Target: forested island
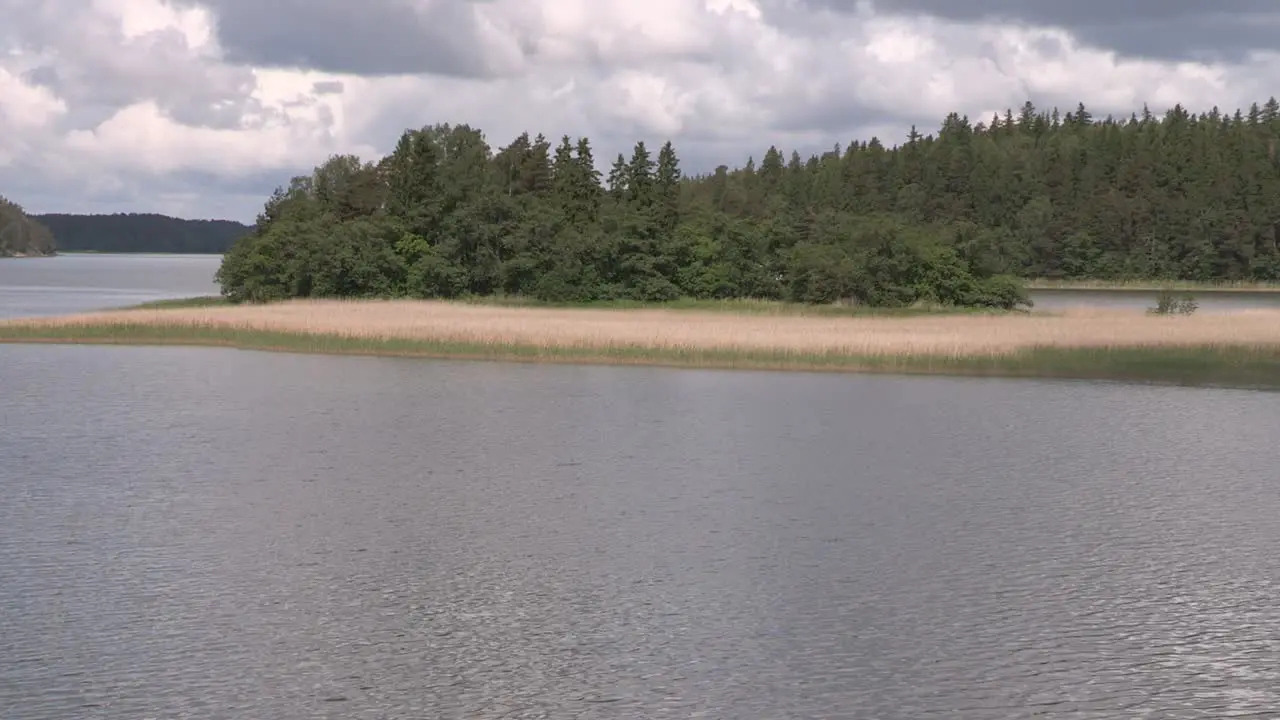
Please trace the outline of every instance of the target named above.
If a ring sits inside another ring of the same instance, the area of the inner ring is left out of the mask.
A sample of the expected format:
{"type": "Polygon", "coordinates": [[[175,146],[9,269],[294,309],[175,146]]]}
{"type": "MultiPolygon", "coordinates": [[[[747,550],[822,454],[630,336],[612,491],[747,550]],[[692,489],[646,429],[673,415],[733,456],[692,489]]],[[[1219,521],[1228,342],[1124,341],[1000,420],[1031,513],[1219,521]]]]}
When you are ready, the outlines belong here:
{"type": "Polygon", "coordinates": [[[20,206],[0,195],[0,257],[27,256],[46,256],[55,254],[55,245],[53,236],[46,227],[26,214],[20,206]]]}
{"type": "Polygon", "coordinates": [[[439,124],[403,132],[393,153],[373,163],[342,154],[275,190],[246,234],[225,254],[217,274],[223,296],[153,303],[133,308],[56,317],[0,320],[0,342],[208,345],[261,350],[435,358],[830,371],[930,373],[1121,380],[1280,389],[1280,310],[1196,314],[1194,299],[1161,292],[1155,308],[1023,313],[1029,279],[1045,282],[1255,283],[1280,281],[1276,223],[1280,218],[1280,104],[1273,100],[1244,112],[1192,114],[1179,106],[1164,114],[1095,120],[1086,109],[1041,112],[1030,106],[976,123],[952,113],[934,135],[913,132],[894,148],[870,138],[805,159],[773,147],[735,169],[687,176],[670,141],[653,150],[641,141],[598,171],[589,139],[522,135],[494,151],[478,128],[439,124]]]}
{"type": "Polygon", "coordinates": [[[45,214],[33,216],[52,232],[58,248],[64,251],[124,253],[144,252],[155,253],[196,253],[219,254],[226,252],[234,242],[248,233],[251,228],[241,223],[227,220],[189,220],[157,214],[45,214]]]}
{"type": "Polygon", "coordinates": [[[1096,119],[1082,104],[1071,112],[1041,111],[1030,104],[980,122],[952,113],[927,137],[913,128],[904,143],[890,148],[874,137],[807,158],[772,147],[734,170],[723,164],[707,175],[685,176],[671,142],[655,150],[636,142],[629,158],[619,154],[606,174],[597,171],[589,139],[522,135],[495,151],[478,128],[444,124],[405,131],[393,153],[375,163],[340,155],[272,194],[251,232],[233,246],[218,273],[225,295],[236,301],[290,297],[518,295],[553,301],[753,297],[816,303],[839,301],[885,306],[926,302],[1008,308],[1023,302],[1021,278],[1270,281],[1280,279],[1277,223],[1280,219],[1280,103],[1273,99],[1244,111],[1192,113],[1178,105],[1159,117],[1146,110],[1126,118],[1096,119]]]}

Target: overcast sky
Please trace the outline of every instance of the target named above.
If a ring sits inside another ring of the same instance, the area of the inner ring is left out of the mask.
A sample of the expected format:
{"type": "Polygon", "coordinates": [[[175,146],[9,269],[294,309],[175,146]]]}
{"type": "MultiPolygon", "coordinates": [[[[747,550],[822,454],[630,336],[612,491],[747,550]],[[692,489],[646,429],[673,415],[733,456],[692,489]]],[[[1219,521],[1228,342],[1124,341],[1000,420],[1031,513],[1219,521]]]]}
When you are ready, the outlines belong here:
{"type": "Polygon", "coordinates": [[[602,162],[640,140],[674,140],[686,172],[708,171],[721,161],[734,167],[772,144],[809,151],[875,135],[896,144],[913,122],[929,133],[952,110],[983,117],[1025,101],[1072,108],[1083,100],[1098,116],[1183,103],[1193,110],[1232,109],[1277,93],[1280,82],[1280,2],[1269,0],[394,0],[0,0],[0,192],[35,212],[159,212],[185,216],[252,220],[270,189],[339,151],[374,159],[390,149],[403,129],[438,122],[469,123],[482,129],[495,149],[524,131],[590,136],[602,162]]]}

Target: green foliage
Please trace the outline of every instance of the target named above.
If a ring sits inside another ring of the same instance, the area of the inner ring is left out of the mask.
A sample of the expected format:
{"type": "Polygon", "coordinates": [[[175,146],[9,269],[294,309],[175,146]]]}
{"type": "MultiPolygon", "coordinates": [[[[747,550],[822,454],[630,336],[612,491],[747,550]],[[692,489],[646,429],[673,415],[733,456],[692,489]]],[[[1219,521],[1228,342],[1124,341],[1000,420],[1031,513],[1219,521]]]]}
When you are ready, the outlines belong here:
{"type": "Polygon", "coordinates": [[[65,251],[185,253],[217,254],[226,252],[236,240],[249,233],[251,228],[238,222],[223,220],[189,220],[154,214],[132,214],[88,215],[48,214],[34,217],[52,232],[58,248],[65,251]]]}
{"type": "Polygon", "coordinates": [[[1179,294],[1167,289],[1161,291],[1157,296],[1157,302],[1156,306],[1148,309],[1148,313],[1160,315],[1192,315],[1198,308],[1198,304],[1193,295],[1186,293],[1179,294]]]}
{"type": "Polygon", "coordinates": [[[16,255],[51,255],[55,253],[55,245],[54,238],[48,229],[40,222],[27,215],[20,206],[0,196],[0,257],[16,255]]]}
{"type": "Polygon", "coordinates": [[[1008,309],[1030,304],[1018,278],[1251,282],[1280,280],[1280,165],[1273,150],[1280,139],[1280,121],[1262,112],[1192,115],[1179,105],[1162,117],[1096,118],[1082,105],[1067,113],[1041,112],[1029,104],[980,124],[953,113],[932,136],[913,130],[903,145],[889,149],[877,139],[856,141],[808,158],[773,147],[735,171],[721,165],[709,176],[685,177],[671,142],[654,153],[641,141],[599,172],[588,139],[521,135],[495,152],[478,129],[442,124],[404,132],[392,154],[373,165],[340,155],[271,195],[251,232],[228,253],[219,276],[224,295],[238,302],[300,296],[520,296],[555,302],[744,298],[886,307],[926,305],[1008,309]]]}
{"type": "Polygon", "coordinates": [[[122,309],[147,309],[151,310],[162,309],[183,309],[221,306],[227,303],[226,297],[218,296],[198,296],[196,297],[169,299],[150,301],[126,307],[122,309]]]}

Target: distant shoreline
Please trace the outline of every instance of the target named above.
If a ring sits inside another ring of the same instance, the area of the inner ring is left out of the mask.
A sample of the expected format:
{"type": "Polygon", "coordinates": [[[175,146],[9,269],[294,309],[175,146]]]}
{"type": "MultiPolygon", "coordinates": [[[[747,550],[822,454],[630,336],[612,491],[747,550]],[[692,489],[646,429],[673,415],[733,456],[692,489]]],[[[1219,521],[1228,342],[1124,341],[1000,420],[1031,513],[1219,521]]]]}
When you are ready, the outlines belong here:
{"type": "Polygon", "coordinates": [[[60,255],[150,255],[173,256],[191,256],[220,257],[226,253],[208,252],[180,252],[141,250],[132,251],[118,250],[103,251],[99,250],[64,250],[57,253],[60,255]]]}
{"type": "Polygon", "coordinates": [[[283,352],[447,359],[803,371],[826,371],[1094,380],[1280,390],[1280,311],[1256,311],[1220,316],[1154,317],[1138,312],[1105,312],[1039,316],[1018,314],[837,317],[692,311],[520,308],[422,301],[296,301],[262,306],[200,305],[198,301],[173,301],[166,306],[70,316],[0,322],[0,342],[89,344],[210,346],[283,352]]]}
{"type": "MultiPolygon", "coordinates": [[[[1024,287],[1029,291],[1094,292],[1125,293],[1155,293],[1165,290],[1180,292],[1210,294],[1214,293],[1257,294],[1280,293],[1280,282],[1243,281],[1125,280],[1110,280],[1076,279],[1064,280],[1040,278],[1023,279],[1024,287]]],[[[129,255],[133,256],[216,257],[224,256],[226,252],[176,252],[141,250],[59,250],[49,255],[7,255],[0,258],[46,258],[69,255],[129,255]]]]}
{"type": "MultiPolygon", "coordinates": [[[[1121,280],[1102,280],[1082,279],[1062,280],[1039,278],[1024,279],[1024,287],[1029,291],[1094,292],[1123,293],[1155,293],[1166,290],[1189,293],[1258,294],[1280,293],[1280,282],[1222,281],[1195,281],[1121,280]]],[[[0,259],[13,258],[17,259],[48,258],[71,255],[107,255],[201,257],[221,257],[226,253],[208,252],[176,252],[141,250],[58,250],[50,255],[27,254],[0,255],[0,259]]]]}

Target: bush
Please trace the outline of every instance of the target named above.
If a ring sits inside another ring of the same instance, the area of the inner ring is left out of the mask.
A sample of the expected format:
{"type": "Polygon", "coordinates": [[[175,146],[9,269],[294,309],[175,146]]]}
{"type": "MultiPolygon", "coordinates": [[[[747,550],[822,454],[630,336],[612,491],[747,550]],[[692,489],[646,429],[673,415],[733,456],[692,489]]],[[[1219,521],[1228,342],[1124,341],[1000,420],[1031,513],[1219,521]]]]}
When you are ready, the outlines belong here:
{"type": "Polygon", "coordinates": [[[982,296],[976,300],[974,304],[979,306],[1013,310],[1021,306],[1033,307],[1034,303],[1027,291],[1023,282],[1016,277],[1008,275],[995,275],[981,280],[982,296]]]}
{"type": "Polygon", "coordinates": [[[1193,295],[1185,293],[1178,294],[1171,290],[1162,290],[1157,296],[1157,302],[1156,306],[1148,309],[1148,313],[1160,315],[1191,315],[1197,310],[1198,305],[1193,295]]]}

